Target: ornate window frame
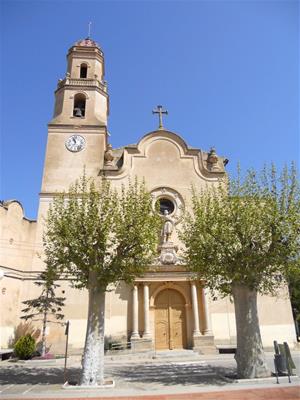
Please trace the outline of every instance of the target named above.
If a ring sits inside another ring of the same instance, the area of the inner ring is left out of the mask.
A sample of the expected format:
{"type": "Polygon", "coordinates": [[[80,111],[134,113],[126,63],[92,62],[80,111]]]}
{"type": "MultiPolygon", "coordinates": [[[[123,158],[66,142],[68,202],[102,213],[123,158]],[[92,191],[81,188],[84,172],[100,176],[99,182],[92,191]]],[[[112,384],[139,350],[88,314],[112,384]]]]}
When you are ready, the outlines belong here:
{"type": "Polygon", "coordinates": [[[179,223],[182,218],[184,211],[184,201],[181,195],[175,190],[169,187],[168,187],[162,186],[164,187],[159,187],[154,189],[151,191],[152,203],[153,210],[155,210],[155,206],[157,201],[164,198],[169,200],[173,202],[174,206],[174,211],[170,214],[168,216],[174,223],[175,224],[179,223]]]}

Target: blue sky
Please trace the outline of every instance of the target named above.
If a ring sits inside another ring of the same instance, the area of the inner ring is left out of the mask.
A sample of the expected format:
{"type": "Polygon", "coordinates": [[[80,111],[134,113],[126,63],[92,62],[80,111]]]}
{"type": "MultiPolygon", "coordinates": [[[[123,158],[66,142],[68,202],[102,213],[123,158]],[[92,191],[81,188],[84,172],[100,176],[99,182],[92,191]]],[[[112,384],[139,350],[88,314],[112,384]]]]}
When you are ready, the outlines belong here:
{"type": "Polygon", "coordinates": [[[54,92],[58,79],[65,76],[67,50],[76,41],[87,36],[88,22],[92,21],[92,36],[104,50],[111,110],[109,124],[112,145],[116,147],[137,142],[141,136],[157,127],[157,118],[150,112],[158,104],[162,104],[170,113],[165,119],[166,128],[180,134],[190,146],[207,150],[214,144],[218,153],[229,158],[228,172],[234,172],[238,160],[244,169],[251,167],[259,169],[266,163],[274,162],[279,168],[292,160],[299,162],[299,2],[286,0],[247,1],[25,1],[1,1],[1,199],[18,199],[23,203],[27,217],[36,218],[47,135],[47,123],[51,120],[54,104],[54,92]]]}

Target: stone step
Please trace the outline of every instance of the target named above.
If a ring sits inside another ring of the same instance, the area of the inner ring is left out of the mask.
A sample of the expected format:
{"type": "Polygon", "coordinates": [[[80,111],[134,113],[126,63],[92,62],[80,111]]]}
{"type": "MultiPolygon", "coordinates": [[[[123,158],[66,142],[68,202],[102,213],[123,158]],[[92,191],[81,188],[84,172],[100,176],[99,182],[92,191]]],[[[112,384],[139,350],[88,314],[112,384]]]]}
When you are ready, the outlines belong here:
{"type": "Polygon", "coordinates": [[[106,355],[107,359],[114,361],[122,360],[126,359],[131,360],[135,360],[144,359],[142,360],[150,359],[154,360],[154,358],[157,362],[174,361],[195,361],[200,360],[199,353],[192,350],[182,349],[184,350],[172,350],[152,351],[133,353],[128,352],[125,354],[124,352],[116,354],[111,353],[106,355]]]}
{"type": "Polygon", "coordinates": [[[156,359],[174,359],[172,358],[181,359],[195,359],[199,358],[199,354],[196,352],[192,350],[182,349],[184,350],[166,350],[156,351],[155,350],[154,355],[156,359]]]}

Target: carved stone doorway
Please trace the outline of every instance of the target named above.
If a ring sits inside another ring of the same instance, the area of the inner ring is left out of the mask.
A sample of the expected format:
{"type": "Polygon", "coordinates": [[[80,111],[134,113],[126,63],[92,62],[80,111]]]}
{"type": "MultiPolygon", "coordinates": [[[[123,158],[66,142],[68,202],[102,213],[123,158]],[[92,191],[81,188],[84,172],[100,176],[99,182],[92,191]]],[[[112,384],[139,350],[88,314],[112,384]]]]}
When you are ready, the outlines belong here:
{"type": "Polygon", "coordinates": [[[185,301],[182,295],[177,290],[171,289],[165,289],[158,294],[155,300],[155,346],[157,350],[164,350],[181,349],[186,347],[186,326],[185,305],[185,301]]]}

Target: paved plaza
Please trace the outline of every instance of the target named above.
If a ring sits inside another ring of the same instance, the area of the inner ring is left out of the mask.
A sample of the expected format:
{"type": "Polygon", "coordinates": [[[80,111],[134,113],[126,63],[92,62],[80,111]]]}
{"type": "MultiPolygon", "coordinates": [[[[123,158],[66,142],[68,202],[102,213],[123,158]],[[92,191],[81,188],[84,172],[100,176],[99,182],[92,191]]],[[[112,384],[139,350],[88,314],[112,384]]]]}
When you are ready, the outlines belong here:
{"type": "MultiPolygon", "coordinates": [[[[13,363],[8,361],[1,361],[0,378],[0,395],[2,399],[42,399],[71,398],[108,399],[113,398],[132,399],[136,398],[168,400],[191,399],[243,399],[247,400],[270,399],[300,399],[300,379],[292,376],[292,383],[288,383],[287,377],[280,378],[280,385],[276,384],[275,377],[262,380],[246,380],[240,381],[236,379],[235,363],[233,354],[212,355],[206,356],[187,351],[183,353],[163,353],[155,355],[135,356],[106,356],[106,363],[105,374],[107,378],[113,378],[116,387],[98,390],[62,389],[64,381],[63,368],[64,360],[34,361],[13,363]]],[[[73,356],[68,359],[67,381],[77,381],[80,373],[80,357],[73,356]]],[[[297,365],[297,376],[300,371],[300,355],[294,352],[293,357],[297,365]]],[[[267,357],[270,368],[273,370],[273,354],[269,353],[267,357]]]]}

